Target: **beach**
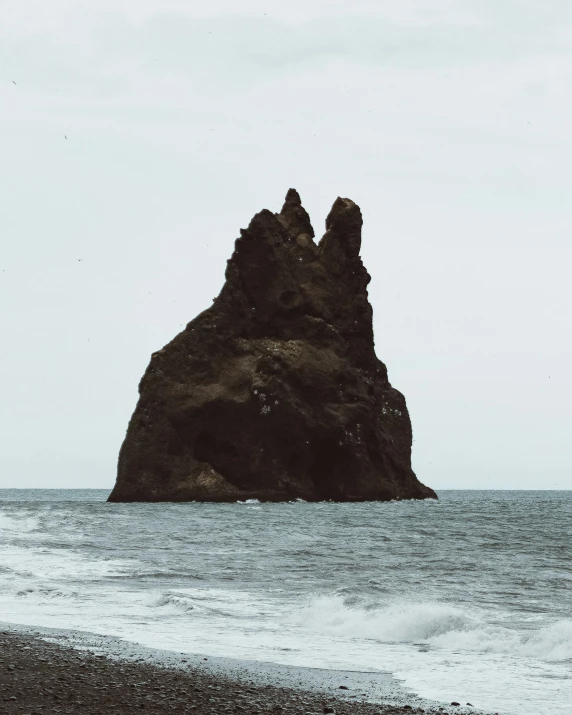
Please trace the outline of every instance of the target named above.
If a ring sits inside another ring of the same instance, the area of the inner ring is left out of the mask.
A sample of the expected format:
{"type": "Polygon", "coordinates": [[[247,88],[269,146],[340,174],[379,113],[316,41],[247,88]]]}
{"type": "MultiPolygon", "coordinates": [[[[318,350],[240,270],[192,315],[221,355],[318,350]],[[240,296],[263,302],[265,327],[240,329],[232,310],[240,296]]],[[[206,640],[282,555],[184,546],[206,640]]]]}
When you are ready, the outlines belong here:
{"type": "Polygon", "coordinates": [[[258,665],[250,668],[244,664],[225,665],[217,658],[211,667],[208,658],[154,652],[149,649],[135,649],[128,643],[122,658],[113,639],[97,639],[98,649],[89,649],[85,643],[79,648],[67,641],[73,641],[73,635],[23,631],[5,624],[0,631],[0,713],[38,714],[57,713],[92,715],[109,712],[130,713],[141,710],[159,715],[175,713],[203,714],[222,713],[258,714],[271,713],[290,715],[334,712],[340,715],[390,715],[400,713],[478,713],[472,708],[423,703],[412,694],[400,703],[368,702],[367,684],[338,673],[303,673],[301,668],[281,675],[258,665]],[[108,646],[106,654],[100,651],[106,642],[108,646]]]}

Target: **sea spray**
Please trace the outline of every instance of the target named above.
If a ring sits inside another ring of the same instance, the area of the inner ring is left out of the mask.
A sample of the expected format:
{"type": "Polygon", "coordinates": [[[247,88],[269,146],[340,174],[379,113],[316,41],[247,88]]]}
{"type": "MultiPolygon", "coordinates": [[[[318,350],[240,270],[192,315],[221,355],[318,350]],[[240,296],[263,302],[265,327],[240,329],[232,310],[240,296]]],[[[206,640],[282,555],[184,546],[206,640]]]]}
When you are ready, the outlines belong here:
{"type": "Polygon", "coordinates": [[[370,603],[365,607],[348,606],[345,599],[335,595],[317,598],[295,614],[294,620],[309,630],[337,636],[366,638],[388,643],[423,643],[453,650],[468,650],[486,653],[506,654],[549,661],[566,661],[572,659],[572,620],[561,620],[549,625],[521,631],[486,622],[485,614],[438,602],[400,602],[385,606],[374,606],[370,603]]]}

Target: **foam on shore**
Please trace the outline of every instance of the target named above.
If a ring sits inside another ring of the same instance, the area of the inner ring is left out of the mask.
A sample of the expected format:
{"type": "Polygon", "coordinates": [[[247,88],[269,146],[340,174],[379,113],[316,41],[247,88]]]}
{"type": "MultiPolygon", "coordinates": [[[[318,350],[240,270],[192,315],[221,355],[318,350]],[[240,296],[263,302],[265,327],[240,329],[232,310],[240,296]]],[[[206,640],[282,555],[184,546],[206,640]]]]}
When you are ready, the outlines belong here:
{"type": "MultiPolygon", "coordinates": [[[[273,686],[313,693],[357,703],[369,703],[397,707],[409,706],[422,709],[427,713],[438,712],[438,708],[450,704],[432,701],[422,698],[404,688],[389,672],[344,671],[283,665],[273,663],[233,659],[178,652],[148,647],[112,636],[73,630],[28,626],[0,621],[0,630],[11,634],[37,638],[46,642],[123,662],[140,663],[189,672],[201,672],[206,675],[226,677],[239,682],[247,681],[255,687],[273,686]]],[[[487,715],[480,709],[466,707],[455,707],[455,712],[464,715],[487,715]]]]}

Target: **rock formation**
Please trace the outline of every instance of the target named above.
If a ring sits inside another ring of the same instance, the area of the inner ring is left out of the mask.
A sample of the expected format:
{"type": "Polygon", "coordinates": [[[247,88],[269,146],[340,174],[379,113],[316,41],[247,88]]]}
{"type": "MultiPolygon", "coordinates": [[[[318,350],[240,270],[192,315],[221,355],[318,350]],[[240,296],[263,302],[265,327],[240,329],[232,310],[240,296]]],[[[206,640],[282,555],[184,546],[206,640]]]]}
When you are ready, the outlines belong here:
{"type": "Polygon", "coordinates": [[[139,386],[140,396],[119,455],[117,480],[109,501],[233,501],[255,498],[271,502],[297,499],[348,501],[435,498],[435,493],[418,481],[411,467],[411,426],[404,396],[390,385],[385,365],[375,356],[371,312],[367,291],[370,278],[360,259],[362,217],[359,207],[349,199],[337,198],[326,220],[326,233],[318,243],[297,191],[290,189],[280,214],[264,210],[254,216],[247,230],[242,230],[226,268],[226,282],[212,306],[199,315],[165,347],[153,355],[139,386]]]}

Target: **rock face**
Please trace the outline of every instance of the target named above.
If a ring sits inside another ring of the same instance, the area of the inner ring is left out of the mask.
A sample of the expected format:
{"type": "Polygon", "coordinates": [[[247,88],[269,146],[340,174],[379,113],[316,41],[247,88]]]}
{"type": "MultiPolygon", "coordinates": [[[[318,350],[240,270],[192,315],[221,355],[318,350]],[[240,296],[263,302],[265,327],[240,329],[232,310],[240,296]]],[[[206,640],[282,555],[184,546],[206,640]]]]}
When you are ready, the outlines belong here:
{"type": "Polygon", "coordinates": [[[411,426],[404,396],[390,385],[385,365],[375,356],[371,310],[366,289],[370,278],[360,259],[362,217],[359,207],[348,199],[337,198],[326,221],[326,233],[316,245],[310,221],[297,192],[291,188],[279,215],[263,209],[236,241],[234,252],[226,267],[226,282],[215,302],[160,351],[154,353],[139,386],[140,397],[120,452],[117,480],[109,501],[233,501],[254,498],[269,501],[301,499],[347,501],[436,498],[434,491],[419,482],[411,468],[411,426]]]}

